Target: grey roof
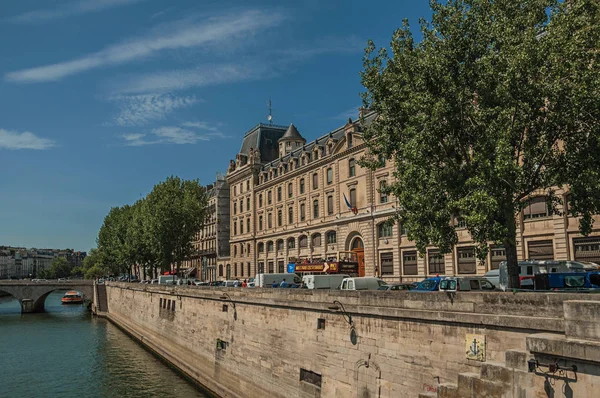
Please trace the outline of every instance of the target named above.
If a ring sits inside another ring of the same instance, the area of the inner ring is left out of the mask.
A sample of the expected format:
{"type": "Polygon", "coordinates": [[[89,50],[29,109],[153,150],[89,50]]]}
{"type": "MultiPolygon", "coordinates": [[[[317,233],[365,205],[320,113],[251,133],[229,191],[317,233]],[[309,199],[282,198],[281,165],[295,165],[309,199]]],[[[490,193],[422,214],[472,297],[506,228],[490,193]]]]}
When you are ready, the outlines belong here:
{"type": "Polygon", "coordinates": [[[290,124],[289,128],[287,130],[283,136],[280,140],[280,141],[289,140],[300,140],[306,143],[306,139],[303,138],[298,131],[294,124],[290,124]]]}
{"type": "Polygon", "coordinates": [[[262,161],[268,162],[277,158],[279,154],[278,151],[278,141],[284,134],[288,128],[284,126],[280,126],[260,123],[245,134],[239,153],[249,155],[250,149],[253,148],[258,148],[260,152],[262,161]]]}
{"type": "MultiPolygon", "coordinates": [[[[345,126],[342,126],[322,136],[311,142],[306,144],[299,148],[287,154],[281,158],[276,157],[271,161],[263,166],[262,170],[264,171],[271,167],[277,167],[281,164],[287,163],[292,158],[297,158],[304,152],[309,152],[314,149],[315,145],[320,146],[324,145],[330,138],[338,140],[342,139],[345,134],[345,126]]],[[[374,111],[365,116],[363,125],[366,126],[370,125],[377,115],[374,111]]],[[[359,122],[358,118],[355,122],[359,122]]],[[[262,156],[262,150],[261,152],[261,158],[262,156]]]]}

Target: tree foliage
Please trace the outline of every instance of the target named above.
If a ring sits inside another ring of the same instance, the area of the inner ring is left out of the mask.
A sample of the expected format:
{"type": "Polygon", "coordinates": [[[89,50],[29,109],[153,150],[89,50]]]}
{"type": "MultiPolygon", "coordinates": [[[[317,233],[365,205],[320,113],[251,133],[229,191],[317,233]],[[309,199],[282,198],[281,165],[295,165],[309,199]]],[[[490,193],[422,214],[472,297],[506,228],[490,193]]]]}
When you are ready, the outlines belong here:
{"type": "Polygon", "coordinates": [[[98,248],[97,259],[92,266],[86,268],[86,276],[125,273],[134,274],[133,268],[141,268],[143,272],[159,268],[169,270],[174,263],[178,264],[193,253],[194,249],[192,243],[202,226],[207,201],[204,189],[197,180],[183,180],[177,177],[171,177],[156,185],[146,198],[139,200],[132,206],[128,205],[112,208],[106,217],[98,235],[98,248]]]}
{"type": "Polygon", "coordinates": [[[422,40],[417,43],[406,20],[393,36],[390,55],[370,42],[366,50],[362,75],[364,105],[377,112],[379,117],[365,131],[372,157],[362,162],[375,169],[381,156],[394,160],[396,181],[386,188],[398,198],[398,218],[421,253],[431,244],[447,253],[457,241],[456,220],[461,217],[477,245],[478,257],[485,258],[489,241],[501,243],[506,248],[511,286],[517,282],[516,231],[515,218],[532,195],[544,194],[555,213],[563,198],[555,192],[556,187],[569,189],[568,213],[579,218],[581,233],[591,232],[593,218],[600,210],[600,4],[592,0],[575,0],[564,2],[553,0],[450,0],[431,2],[432,21],[420,20],[422,40]]]}
{"type": "Polygon", "coordinates": [[[41,270],[40,273],[40,277],[50,279],[64,278],[70,276],[73,268],[73,265],[63,257],[55,257],[52,261],[49,269],[41,270]]]}

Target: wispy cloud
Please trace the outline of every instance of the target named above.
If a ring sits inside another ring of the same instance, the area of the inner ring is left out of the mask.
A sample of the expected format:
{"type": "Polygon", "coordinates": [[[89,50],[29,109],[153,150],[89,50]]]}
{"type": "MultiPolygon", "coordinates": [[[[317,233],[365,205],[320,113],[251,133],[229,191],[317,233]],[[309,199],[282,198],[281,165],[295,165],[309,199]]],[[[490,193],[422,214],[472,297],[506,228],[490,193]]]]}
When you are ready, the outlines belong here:
{"type": "Polygon", "coordinates": [[[167,92],[179,90],[184,90],[195,87],[200,87],[259,79],[265,76],[270,66],[252,62],[248,63],[211,65],[202,65],[195,68],[172,70],[160,72],[144,74],[130,78],[129,80],[115,84],[114,92],[123,93],[130,93],[167,92]]]}
{"type": "Polygon", "coordinates": [[[180,21],[168,25],[151,34],[107,47],[103,50],[64,62],[10,72],[5,75],[6,80],[16,82],[25,82],[29,83],[55,81],[92,69],[138,61],[162,51],[205,46],[218,46],[239,38],[245,38],[258,31],[279,25],[284,19],[284,14],[274,11],[249,10],[236,13],[208,18],[205,23],[199,24],[193,20],[180,21]]]}
{"type": "Polygon", "coordinates": [[[189,107],[198,101],[195,96],[176,96],[168,94],[146,94],[144,95],[121,95],[110,98],[113,101],[117,102],[121,108],[114,120],[117,125],[124,126],[137,126],[146,124],[152,121],[164,119],[169,114],[175,110],[181,108],[189,107]]]}
{"type": "Polygon", "coordinates": [[[158,144],[176,144],[180,145],[189,144],[195,144],[200,141],[209,141],[213,138],[224,138],[228,137],[219,131],[215,131],[203,134],[177,126],[163,126],[151,130],[150,133],[137,133],[123,134],[120,138],[124,140],[124,146],[142,146],[158,144]]]}
{"type": "Polygon", "coordinates": [[[96,12],[111,8],[137,3],[146,0],[81,0],[67,3],[54,8],[42,9],[27,12],[16,16],[10,19],[14,22],[21,23],[31,23],[56,19],[77,15],[96,12]]]}
{"type": "Polygon", "coordinates": [[[350,108],[338,114],[331,117],[330,119],[337,120],[346,120],[349,118],[354,119],[358,118],[360,105],[356,105],[356,106],[350,108]]]}
{"type": "Polygon", "coordinates": [[[43,150],[55,146],[55,142],[49,139],[41,138],[30,132],[19,132],[0,129],[0,149],[9,149],[13,150],[24,149],[43,150]]]}

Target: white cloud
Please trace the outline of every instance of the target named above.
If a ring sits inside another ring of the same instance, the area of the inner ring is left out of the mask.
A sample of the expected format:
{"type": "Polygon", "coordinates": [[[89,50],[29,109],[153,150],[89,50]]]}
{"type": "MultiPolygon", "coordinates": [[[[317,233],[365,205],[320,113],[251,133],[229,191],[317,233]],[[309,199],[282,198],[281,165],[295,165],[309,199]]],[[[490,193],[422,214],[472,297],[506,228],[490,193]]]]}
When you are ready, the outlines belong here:
{"type": "Polygon", "coordinates": [[[147,94],[143,95],[121,95],[111,98],[111,100],[118,102],[121,108],[119,113],[114,120],[117,125],[124,126],[136,126],[143,125],[151,121],[164,119],[169,114],[175,110],[181,108],[189,107],[198,101],[195,96],[176,96],[168,94],[147,94]]]}
{"type": "Polygon", "coordinates": [[[356,106],[348,109],[336,115],[331,117],[331,119],[338,120],[346,120],[350,117],[353,121],[359,117],[359,111],[360,105],[356,106]]]}
{"type": "Polygon", "coordinates": [[[159,144],[176,144],[180,145],[189,144],[195,144],[200,141],[210,141],[212,137],[226,138],[226,136],[220,132],[213,132],[205,134],[200,134],[193,131],[176,126],[163,126],[151,130],[151,133],[134,133],[121,135],[125,146],[141,146],[159,144]]]}
{"type": "Polygon", "coordinates": [[[26,149],[43,150],[55,146],[55,142],[52,140],[38,137],[34,134],[30,132],[25,132],[19,133],[19,132],[0,129],[0,149],[10,149],[14,150],[21,149],[26,149]]]}
{"type": "Polygon", "coordinates": [[[239,39],[246,38],[255,32],[279,25],[284,19],[283,15],[275,11],[270,12],[254,10],[250,10],[209,18],[205,23],[199,24],[188,20],[180,21],[164,26],[155,33],[116,44],[97,52],[64,62],[10,72],[5,75],[6,80],[16,82],[43,82],[60,80],[68,76],[89,70],[106,66],[117,65],[140,60],[166,50],[183,49],[204,46],[224,46],[239,39]]]}
{"type": "Polygon", "coordinates": [[[43,9],[31,11],[16,16],[10,19],[18,23],[30,23],[56,19],[71,16],[95,12],[110,8],[127,5],[140,2],[146,0],[81,0],[79,1],[70,2],[64,5],[49,9],[43,9]]]}

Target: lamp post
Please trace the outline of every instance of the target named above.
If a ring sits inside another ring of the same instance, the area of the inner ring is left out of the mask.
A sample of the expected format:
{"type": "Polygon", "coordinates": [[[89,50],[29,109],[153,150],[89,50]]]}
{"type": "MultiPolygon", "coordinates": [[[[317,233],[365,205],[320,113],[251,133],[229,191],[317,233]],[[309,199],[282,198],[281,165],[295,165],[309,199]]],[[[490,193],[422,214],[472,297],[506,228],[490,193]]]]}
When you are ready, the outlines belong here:
{"type": "Polygon", "coordinates": [[[234,311],[234,320],[237,320],[237,311],[235,302],[233,301],[228,293],[224,292],[219,299],[228,301],[232,304],[234,311]]]}
{"type": "Polygon", "coordinates": [[[336,300],[332,304],[328,306],[328,309],[341,313],[344,319],[350,326],[350,339],[353,345],[356,345],[358,341],[358,336],[353,322],[352,317],[345,309],[343,305],[340,301],[336,300]]]}

